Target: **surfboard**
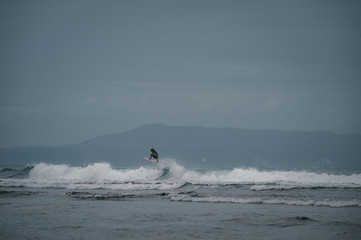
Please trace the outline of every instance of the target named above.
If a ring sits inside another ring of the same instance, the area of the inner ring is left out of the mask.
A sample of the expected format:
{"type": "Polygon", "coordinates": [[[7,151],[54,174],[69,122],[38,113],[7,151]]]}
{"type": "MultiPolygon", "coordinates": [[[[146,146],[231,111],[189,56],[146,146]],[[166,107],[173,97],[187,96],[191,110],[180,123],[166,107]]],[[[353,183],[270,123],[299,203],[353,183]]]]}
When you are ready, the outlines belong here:
{"type": "Polygon", "coordinates": [[[150,158],[145,158],[144,156],[144,160],[146,160],[154,163],[157,164],[157,161],[149,159],[150,158]]]}

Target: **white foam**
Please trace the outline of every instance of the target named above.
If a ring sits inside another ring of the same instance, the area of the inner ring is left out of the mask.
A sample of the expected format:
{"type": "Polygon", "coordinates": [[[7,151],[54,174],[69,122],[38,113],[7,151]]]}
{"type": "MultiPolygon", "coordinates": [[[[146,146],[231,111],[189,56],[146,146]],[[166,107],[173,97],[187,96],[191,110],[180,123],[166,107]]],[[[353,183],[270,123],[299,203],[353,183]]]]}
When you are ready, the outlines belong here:
{"type": "Polygon", "coordinates": [[[215,196],[207,197],[193,197],[189,195],[185,194],[170,194],[169,196],[171,201],[197,202],[216,203],[223,203],[246,204],[268,204],[272,205],[277,204],[285,205],[304,206],[319,206],[336,207],[334,208],[343,207],[361,207],[361,202],[358,200],[336,201],[332,200],[314,201],[316,200],[304,200],[280,199],[272,198],[274,199],[251,198],[222,197],[215,196]]]}
{"type": "Polygon", "coordinates": [[[188,172],[184,167],[180,165],[173,159],[169,158],[164,158],[166,159],[162,159],[159,163],[159,167],[163,169],[169,169],[169,178],[171,178],[175,180],[181,180],[185,173],[188,172]]]}
{"type": "Polygon", "coordinates": [[[361,188],[361,174],[343,175],[302,171],[262,171],[251,168],[236,168],[229,170],[189,170],[179,164],[174,160],[169,158],[160,160],[159,164],[146,167],[142,166],[134,169],[113,169],[109,163],[96,163],[81,167],[74,167],[67,165],[58,165],[42,163],[36,164],[30,172],[28,179],[6,179],[0,184],[5,185],[40,187],[52,187],[82,189],[91,189],[104,188],[117,190],[126,189],[133,189],[137,190],[148,189],[175,189],[180,187],[187,182],[194,184],[198,184],[214,186],[232,184],[250,184],[250,189],[255,191],[268,190],[286,190],[294,188],[335,187],[361,188]],[[169,169],[167,175],[163,176],[165,169],[169,169]]]}
{"type": "Polygon", "coordinates": [[[129,181],[146,180],[150,180],[155,179],[160,176],[161,172],[159,169],[153,168],[149,168],[141,167],[137,169],[112,169],[109,163],[97,163],[91,164],[85,167],[71,167],[67,165],[57,165],[42,163],[40,163],[35,165],[33,169],[30,171],[29,178],[35,180],[72,180],[89,182],[106,181],[129,181]]]}
{"type": "MultiPolygon", "coordinates": [[[[181,179],[192,183],[205,184],[265,184],[274,183],[278,185],[282,184],[284,189],[303,186],[308,187],[361,187],[361,174],[354,174],[349,176],[345,175],[339,175],[331,174],[300,171],[260,171],[256,169],[251,169],[235,168],[231,170],[215,170],[202,173],[194,171],[185,171],[181,179]]],[[[272,188],[272,187],[264,185],[263,189],[272,188]]],[[[260,190],[259,188],[254,190],[260,190]]]]}
{"type": "Polygon", "coordinates": [[[179,188],[184,185],[183,181],[165,180],[157,180],[163,173],[163,168],[169,168],[170,176],[181,176],[185,169],[173,160],[168,160],[160,164],[160,167],[141,167],[134,169],[113,169],[109,163],[96,163],[83,167],[74,167],[67,165],[58,165],[42,163],[36,164],[30,172],[28,179],[9,179],[2,185],[13,186],[21,186],[43,188],[59,188],[74,189],[78,190],[83,189],[100,189],[123,190],[171,190],[179,188]]]}
{"type": "Polygon", "coordinates": [[[250,189],[256,191],[273,190],[288,190],[292,189],[297,188],[297,186],[291,185],[266,185],[260,184],[262,185],[255,185],[250,187],[250,189]]]}

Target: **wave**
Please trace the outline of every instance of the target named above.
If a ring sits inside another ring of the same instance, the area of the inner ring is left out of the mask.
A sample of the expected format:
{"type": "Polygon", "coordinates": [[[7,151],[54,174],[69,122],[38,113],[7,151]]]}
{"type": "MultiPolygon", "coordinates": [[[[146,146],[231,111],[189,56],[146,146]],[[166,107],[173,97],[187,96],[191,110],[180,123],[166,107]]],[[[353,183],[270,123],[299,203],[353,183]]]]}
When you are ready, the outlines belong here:
{"type": "MultiPolygon", "coordinates": [[[[169,169],[162,167],[141,167],[134,169],[113,169],[109,163],[98,163],[90,164],[84,167],[73,167],[65,164],[57,165],[44,163],[40,163],[23,169],[11,169],[12,174],[2,174],[0,177],[0,186],[7,187],[52,188],[81,189],[100,189],[123,190],[151,190],[155,189],[162,190],[170,190],[182,187],[185,183],[181,181],[168,181],[169,175],[169,171],[173,173],[176,168],[169,169]],[[22,178],[25,173],[26,178],[22,178]]],[[[9,169],[3,169],[3,173],[11,170],[9,169]]]]}
{"type": "Polygon", "coordinates": [[[97,193],[92,192],[74,191],[70,192],[67,192],[66,195],[71,197],[75,199],[90,200],[108,200],[123,201],[127,201],[135,199],[150,199],[156,197],[163,197],[168,195],[165,193],[144,194],[139,194],[119,193],[103,193],[95,192],[97,193]]]}
{"type": "Polygon", "coordinates": [[[206,197],[201,197],[193,196],[186,194],[169,194],[170,199],[171,201],[192,202],[220,203],[248,204],[268,204],[275,205],[273,204],[282,205],[305,206],[322,206],[338,208],[345,207],[361,207],[361,201],[355,199],[351,200],[312,200],[292,199],[270,198],[251,197],[247,198],[225,197],[214,196],[206,197]]]}
{"type": "Polygon", "coordinates": [[[22,169],[12,169],[8,168],[0,170],[0,186],[21,186],[47,188],[88,189],[138,190],[146,190],[151,189],[170,190],[180,188],[188,184],[199,185],[250,185],[249,188],[254,191],[275,190],[288,190],[296,188],[361,188],[361,174],[356,173],[349,175],[325,173],[320,173],[309,171],[280,171],[260,170],[252,168],[236,168],[229,170],[222,170],[218,169],[210,170],[201,170],[187,169],[179,164],[174,159],[161,159],[159,164],[152,166],[143,166],[133,169],[126,168],[118,169],[114,168],[108,163],[96,163],[81,167],[74,167],[63,164],[59,165],[43,163],[27,166],[22,169]]]}
{"type": "Polygon", "coordinates": [[[184,179],[192,182],[199,183],[222,184],[237,184],[241,183],[246,184],[263,184],[267,183],[284,184],[288,184],[304,186],[327,186],[331,187],[335,186],[346,187],[361,187],[361,174],[354,174],[350,176],[311,172],[301,171],[262,171],[255,169],[250,169],[236,168],[230,171],[222,170],[224,171],[215,170],[204,173],[193,172],[191,171],[184,175],[184,179]]]}
{"type": "MultiPolygon", "coordinates": [[[[72,198],[82,200],[105,200],[128,201],[136,199],[162,199],[166,198],[171,201],[217,203],[285,205],[302,206],[351,207],[361,207],[360,195],[361,185],[361,174],[355,173],[346,175],[327,172],[301,171],[292,171],[260,170],[252,168],[214,169],[188,169],[171,159],[161,159],[159,165],[150,164],[134,168],[114,168],[108,163],[96,163],[81,167],[41,163],[27,166],[21,169],[11,168],[0,169],[0,197],[22,197],[41,193],[56,192],[52,190],[48,192],[44,189],[67,189],[65,194],[72,198]]],[[[66,191],[60,190],[61,194],[66,191]]]]}
{"type": "Polygon", "coordinates": [[[27,165],[26,167],[22,168],[13,168],[7,167],[0,169],[0,178],[23,178],[28,177],[28,175],[30,171],[34,166],[35,165],[27,165]]]}

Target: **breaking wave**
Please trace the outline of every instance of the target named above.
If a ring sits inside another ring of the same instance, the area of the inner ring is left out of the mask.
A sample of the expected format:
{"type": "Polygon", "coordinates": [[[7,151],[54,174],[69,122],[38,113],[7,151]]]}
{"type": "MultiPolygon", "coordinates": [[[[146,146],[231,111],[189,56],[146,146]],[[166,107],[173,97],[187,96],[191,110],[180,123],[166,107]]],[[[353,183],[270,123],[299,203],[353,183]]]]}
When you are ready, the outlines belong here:
{"type": "Polygon", "coordinates": [[[300,206],[356,207],[361,207],[360,195],[361,191],[361,175],[357,173],[350,174],[330,173],[310,171],[260,170],[252,168],[216,169],[187,169],[172,159],[161,159],[159,164],[155,165],[147,163],[137,168],[114,168],[108,163],[96,163],[81,167],[41,163],[30,165],[20,169],[12,168],[0,168],[0,194],[4,197],[13,197],[28,196],[47,189],[66,189],[68,197],[83,200],[112,200],[127,201],[136,199],[155,198],[166,198],[172,201],[245,204],[276,204],[300,206]]]}
{"type": "Polygon", "coordinates": [[[22,186],[26,186],[44,188],[48,187],[74,189],[92,189],[101,188],[134,190],[145,189],[174,189],[182,186],[187,183],[197,185],[250,185],[249,188],[254,191],[275,190],[286,190],[298,188],[361,188],[361,174],[354,173],[350,175],[323,173],[304,171],[262,171],[252,168],[236,168],[229,170],[190,170],[185,168],[172,159],[162,159],[158,165],[152,166],[143,166],[133,169],[118,169],[114,168],[108,163],[96,163],[81,167],[74,167],[67,165],[57,165],[44,163],[40,163],[20,169],[3,168],[0,172],[0,185],[4,186],[8,183],[15,187],[17,183],[22,186]]]}

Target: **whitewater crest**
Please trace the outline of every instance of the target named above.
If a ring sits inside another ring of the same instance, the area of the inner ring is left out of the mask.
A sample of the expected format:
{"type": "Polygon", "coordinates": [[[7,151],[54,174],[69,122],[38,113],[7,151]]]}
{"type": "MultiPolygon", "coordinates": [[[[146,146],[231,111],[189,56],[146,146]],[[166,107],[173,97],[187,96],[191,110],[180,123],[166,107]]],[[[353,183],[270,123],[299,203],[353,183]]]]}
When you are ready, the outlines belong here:
{"type": "Polygon", "coordinates": [[[9,194],[14,192],[8,188],[57,189],[66,189],[68,196],[79,199],[110,200],[123,200],[149,198],[167,198],[172,201],[221,203],[252,204],[277,204],[301,206],[357,207],[361,207],[360,195],[361,183],[361,177],[360,173],[345,174],[308,171],[260,170],[253,168],[215,169],[188,169],[178,163],[173,158],[161,159],[158,164],[148,163],[136,168],[114,168],[108,163],[95,163],[80,167],[61,164],[55,164],[39,163],[20,169],[4,168],[0,170],[0,188],[5,188],[4,193],[9,194]]]}
{"type": "Polygon", "coordinates": [[[324,173],[320,173],[305,171],[262,171],[252,168],[234,168],[229,170],[219,169],[208,170],[204,169],[199,170],[187,169],[178,163],[173,159],[168,158],[166,159],[161,159],[158,165],[147,165],[132,169],[130,168],[114,168],[108,163],[95,163],[80,167],[71,166],[63,164],[58,165],[43,163],[39,163],[24,169],[18,170],[19,180],[15,171],[11,177],[7,177],[3,182],[7,180],[18,180],[26,185],[27,182],[32,183],[32,187],[36,187],[36,183],[39,183],[39,187],[50,187],[53,183],[56,187],[73,188],[71,187],[108,188],[115,189],[117,184],[123,184],[129,191],[133,183],[135,189],[144,189],[151,188],[152,183],[158,187],[167,185],[176,186],[181,186],[187,183],[197,185],[249,185],[250,189],[255,191],[274,190],[287,190],[297,188],[338,187],[345,188],[361,188],[361,174],[356,174],[348,175],[324,173]],[[23,173],[27,171],[28,177],[23,177],[27,174],[23,173]],[[46,182],[47,186],[43,186],[46,182]]]}
{"type": "Polygon", "coordinates": [[[58,179],[56,180],[85,181],[89,182],[110,181],[126,181],[147,180],[154,179],[158,177],[159,173],[158,169],[141,167],[137,169],[113,169],[109,163],[96,163],[83,167],[71,167],[67,165],[55,165],[49,164],[41,163],[35,165],[29,174],[29,179],[44,179],[51,180],[58,179]]]}

